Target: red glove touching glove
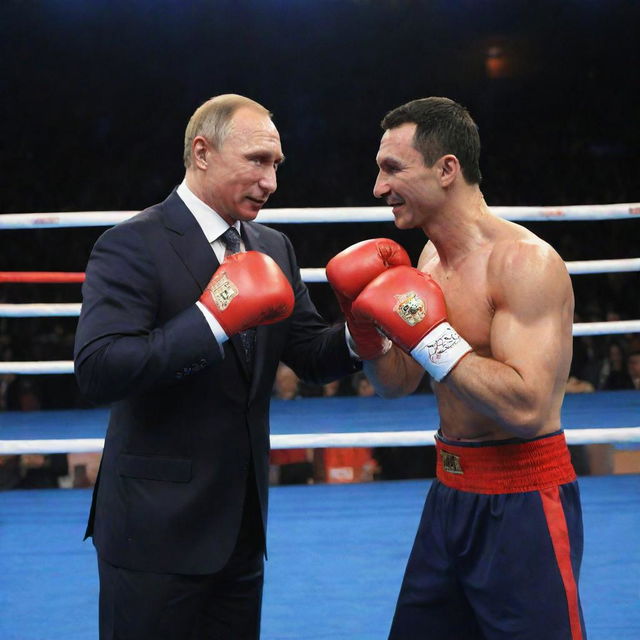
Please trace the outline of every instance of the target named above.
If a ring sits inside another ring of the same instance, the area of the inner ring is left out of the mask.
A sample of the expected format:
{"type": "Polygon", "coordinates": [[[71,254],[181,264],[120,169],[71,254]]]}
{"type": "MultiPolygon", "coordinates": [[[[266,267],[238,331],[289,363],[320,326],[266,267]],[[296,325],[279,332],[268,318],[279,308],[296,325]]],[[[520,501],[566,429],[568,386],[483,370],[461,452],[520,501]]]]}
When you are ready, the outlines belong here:
{"type": "Polygon", "coordinates": [[[254,251],[248,251],[228,256],[214,274],[199,300],[213,315],[229,337],[248,328],[274,323],[287,318],[292,313],[294,305],[294,294],[289,282],[274,260],[266,254],[254,251]]]}
{"type": "Polygon", "coordinates": [[[326,275],[334,291],[347,322],[349,332],[355,343],[355,350],[361,359],[366,360],[374,359],[385,353],[388,348],[388,341],[379,332],[371,321],[353,318],[352,309],[352,302],[372,280],[392,267],[399,265],[411,266],[411,262],[407,252],[397,243],[390,239],[378,238],[357,243],[339,253],[326,264],[326,275]]]}
{"type": "Polygon", "coordinates": [[[438,284],[429,276],[411,267],[399,266],[380,275],[367,286],[353,303],[352,312],[355,318],[373,322],[396,344],[411,355],[436,381],[441,381],[472,348],[447,321],[446,305],[443,293],[438,284]]]}

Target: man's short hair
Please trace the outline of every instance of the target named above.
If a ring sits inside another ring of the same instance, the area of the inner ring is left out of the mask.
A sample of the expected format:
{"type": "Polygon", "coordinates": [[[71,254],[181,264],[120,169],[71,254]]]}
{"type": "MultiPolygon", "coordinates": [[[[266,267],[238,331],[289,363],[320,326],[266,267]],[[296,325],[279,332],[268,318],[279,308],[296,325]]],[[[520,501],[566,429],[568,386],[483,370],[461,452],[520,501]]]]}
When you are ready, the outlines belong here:
{"type": "Polygon", "coordinates": [[[237,94],[223,94],[211,98],[198,107],[189,120],[185,131],[183,161],[186,169],[190,167],[193,141],[197,136],[204,136],[217,150],[221,147],[230,130],[230,124],[233,116],[237,110],[243,107],[248,107],[271,117],[271,113],[264,107],[253,100],[237,94]]]}
{"type": "Polygon", "coordinates": [[[416,130],[412,144],[422,155],[426,166],[432,167],[438,159],[447,154],[454,154],[459,160],[463,176],[468,184],[480,184],[482,178],[479,166],[480,144],[478,128],[466,108],[450,99],[442,97],[430,97],[411,101],[394,109],[385,115],[381,123],[383,130],[393,129],[406,123],[416,123],[416,130]]]}

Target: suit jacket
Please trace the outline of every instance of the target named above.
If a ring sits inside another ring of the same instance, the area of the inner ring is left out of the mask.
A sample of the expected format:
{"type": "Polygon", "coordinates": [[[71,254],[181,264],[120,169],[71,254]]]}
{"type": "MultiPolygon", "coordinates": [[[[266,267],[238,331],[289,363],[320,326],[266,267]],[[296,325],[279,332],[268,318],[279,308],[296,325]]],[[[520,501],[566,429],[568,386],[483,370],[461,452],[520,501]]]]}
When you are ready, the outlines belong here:
{"type": "Polygon", "coordinates": [[[76,334],[75,371],[81,391],[96,403],[113,403],[87,529],[101,557],[112,564],[135,570],[191,574],[210,574],[222,568],[232,552],[239,530],[249,469],[252,463],[265,533],[267,518],[269,430],[269,404],[277,365],[281,359],[307,381],[324,382],[357,370],[346,348],[343,327],[328,327],[318,314],[301,279],[292,246],[286,235],[256,223],[242,223],[245,247],[271,255],[289,280],[295,295],[295,309],[288,320],[257,328],[253,374],[247,370],[239,337],[234,335],[221,350],[196,302],[219,264],[197,221],[174,191],[165,201],[106,231],[96,242],[87,266],[82,309],[76,334]]]}

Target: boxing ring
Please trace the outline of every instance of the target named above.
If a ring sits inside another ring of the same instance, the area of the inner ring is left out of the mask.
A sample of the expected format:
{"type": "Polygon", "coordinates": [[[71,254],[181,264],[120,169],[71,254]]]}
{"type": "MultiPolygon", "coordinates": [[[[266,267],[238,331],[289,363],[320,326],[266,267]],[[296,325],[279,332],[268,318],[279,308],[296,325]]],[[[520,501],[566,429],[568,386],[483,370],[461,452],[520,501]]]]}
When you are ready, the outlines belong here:
{"type": "MultiPolygon", "coordinates": [[[[340,485],[272,486],[269,527],[269,561],[266,566],[262,637],[266,640],[290,639],[373,640],[386,637],[402,575],[430,480],[412,480],[340,485]]],[[[5,640],[42,640],[63,635],[69,640],[97,637],[97,569],[92,545],[82,540],[90,498],[90,489],[0,492],[0,639],[5,640]]],[[[640,630],[640,474],[580,477],[585,527],[585,550],[580,584],[589,640],[638,640],[640,630]]],[[[432,444],[438,418],[434,398],[428,394],[393,400],[348,397],[303,399],[293,402],[273,401],[271,415],[273,448],[363,446],[411,446],[432,444]]],[[[0,413],[0,454],[98,452],[102,449],[108,412],[105,408],[78,410],[0,413]]],[[[632,449],[640,447],[640,391],[617,391],[567,395],[561,413],[569,444],[609,443],[632,449]]],[[[494,213],[515,221],[616,220],[640,217],[640,203],[567,207],[494,207],[494,213]]],[[[0,215],[0,230],[110,226],[138,212],[82,212],[0,215]]],[[[265,210],[257,220],[266,223],[392,222],[392,215],[387,207],[265,210]]],[[[78,316],[80,303],[66,304],[0,304],[0,318],[78,316]]],[[[567,262],[571,275],[640,271],[640,258],[567,262]]],[[[27,374],[68,374],[74,370],[71,361],[0,362],[0,373],[27,374]]],[[[575,323],[574,336],[640,333],[640,320],[575,323]]],[[[82,282],[84,273],[0,272],[0,282],[82,282]]],[[[302,277],[308,282],[326,282],[323,268],[304,268],[302,277]]]]}

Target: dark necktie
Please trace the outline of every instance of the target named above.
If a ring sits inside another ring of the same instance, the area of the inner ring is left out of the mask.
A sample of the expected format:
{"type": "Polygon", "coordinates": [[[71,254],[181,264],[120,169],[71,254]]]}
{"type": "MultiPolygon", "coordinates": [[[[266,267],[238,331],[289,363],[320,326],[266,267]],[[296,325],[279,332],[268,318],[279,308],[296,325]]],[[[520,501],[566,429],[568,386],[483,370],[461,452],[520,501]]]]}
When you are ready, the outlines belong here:
{"type": "MultiPolygon", "coordinates": [[[[225,257],[236,253],[240,252],[240,236],[237,230],[233,227],[229,227],[220,237],[226,248],[225,257]]],[[[243,346],[246,361],[250,369],[252,365],[255,342],[255,328],[251,328],[239,333],[240,338],[243,346]]]]}

